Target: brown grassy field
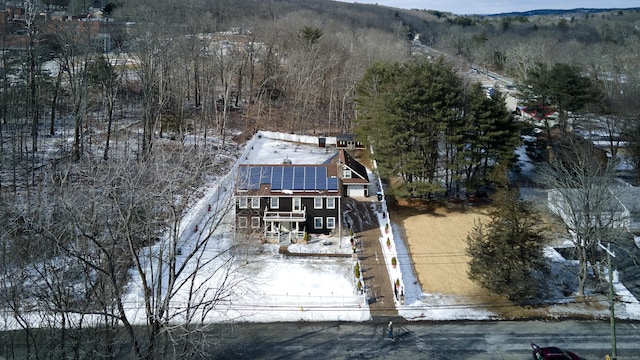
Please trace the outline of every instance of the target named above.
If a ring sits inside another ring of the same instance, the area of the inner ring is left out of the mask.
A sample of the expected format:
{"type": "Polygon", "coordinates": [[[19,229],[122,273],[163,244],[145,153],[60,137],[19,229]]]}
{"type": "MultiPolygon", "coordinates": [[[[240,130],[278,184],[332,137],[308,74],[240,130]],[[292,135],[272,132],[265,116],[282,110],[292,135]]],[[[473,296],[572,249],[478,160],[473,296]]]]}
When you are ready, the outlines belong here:
{"type": "MultiPolygon", "coordinates": [[[[471,281],[467,275],[469,257],[465,253],[467,235],[477,221],[487,222],[486,208],[454,205],[447,206],[415,203],[398,203],[389,208],[395,222],[402,224],[416,274],[422,288],[423,292],[432,294],[453,295],[462,303],[469,304],[490,310],[504,318],[513,319],[556,317],[557,306],[551,311],[544,307],[523,307],[514,305],[502,296],[492,294],[471,281]]],[[[594,310],[602,310],[600,304],[589,302],[578,306],[581,310],[575,308],[577,304],[572,305],[572,316],[580,317],[582,312],[586,317],[594,310]]]]}
{"type": "Polygon", "coordinates": [[[418,278],[425,292],[472,296],[485,295],[485,291],[469,280],[467,276],[467,263],[469,259],[465,252],[466,245],[465,240],[475,221],[481,220],[486,222],[487,218],[483,210],[468,208],[464,211],[439,207],[423,214],[416,214],[408,216],[403,219],[403,226],[418,278]]]}

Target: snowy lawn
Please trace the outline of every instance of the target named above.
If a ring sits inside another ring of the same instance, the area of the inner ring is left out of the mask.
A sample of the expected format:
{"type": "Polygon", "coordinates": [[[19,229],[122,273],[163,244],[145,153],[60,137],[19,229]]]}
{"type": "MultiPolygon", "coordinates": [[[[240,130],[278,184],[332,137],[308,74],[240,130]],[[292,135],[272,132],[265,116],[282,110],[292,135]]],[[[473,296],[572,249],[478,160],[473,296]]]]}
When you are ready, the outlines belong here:
{"type": "MultiPolygon", "coordinates": [[[[245,257],[236,255],[232,271],[228,273],[218,271],[230,257],[223,253],[233,245],[234,240],[229,213],[226,225],[220,226],[214,231],[201,260],[208,264],[192,279],[178,279],[185,282],[176,292],[171,310],[180,313],[188,300],[194,297],[204,299],[216,295],[221,300],[200,314],[206,322],[244,321],[249,322],[309,321],[366,321],[371,319],[365,295],[358,294],[353,271],[354,260],[350,258],[313,258],[285,257],[279,253],[276,245],[262,245],[245,257]],[[218,293],[222,281],[227,282],[223,293],[218,293]]],[[[385,235],[384,225],[380,226],[380,241],[389,236],[393,244],[390,248],[382,245],[390,278],[399,280],[404,300],[395,302],[399,315],[409,320],[481,320],[502,318],[489,307],[473,306],[459,297],[441,293],[425,293],[421,288],[409,260],[399,261],[395,268],[391,266],[390,257],[410,259],[401,228],[391,219],[391,232],[385,235]]],[[[241,159],[245,162],[262,162],[288,158],[297,163],[320,163],[332,154],[314,145],[287,142],[283,140],[304,141],[298,135],[274,134],[282,140],[276,141],[267,137],[268,133],[260,133],[246,145],[241,159]]],[[[214,203],[214,209],[222,209],[229,204],[236,166],[228,174],[203,190],[202,196],[183,218],[181,244],[185,252],[207,231],[208,206],[214,203]],[[199,231],[192,231],[197,224],[199,231]]],[[[606,297],[598,296],[589,304],[559,301],[544,308],[547,317],[590,316],[605,319],[608,315],[606,297]]],[[[290,245],[289,251],[303,253],[350,253],[349,239],[315,237],[307,244],[290,245]]],[[[125,304],[127,313],[133,323],[145,324],[141,279],[134,271],[125,304]]],[[[640,303],[619,283],[614,283],[618,300],[616,304],[616,316],[623,319],[640,319],[640,303]]],[[[547,252],[554,270],[565,269],[571,270],[572,263],[561,258],[550,248],[547,252]]],[[[378,215],[379,224],[384,224],[389,220],[382,215],[388,211],[384,202],[378,215]]],[[[161,243],[143,250],[156,255],[163,249],[161,243]]],[[[186,261],[184,253],[177,258],[178,264],[186,261]]],[[[153,262],[144,264],[151,273],[153,262]]],[[[308,137],[313,141],[318,141],[316,137],[308,137]]],[[[177,322],[182,315],[174,317],[177,322]]]]}
{"type": "MultiPolygon", "coordinates": [[[[249,292],[237,294],[228,309],[222,310],[211,316],[212,322],[227,318],[248,321],[322,321],[327,320],[364,321],[370,319],[365,298],[357,293],[354,281],[352,260],[321,258],[315,259],[285,258],[278,254],[275,248],[270,250],[266,247],[266,252],[258,256],[244,268],[254,281],[249,292]]],[[[396,303],[400,315],[410,320],[481,320],[502,318],[490,307],[476,306],[459,297],[440,293],[423,293],[410,262],[400,261],[397,267],[393,268],[387,259],[389,277],[400,279],[404,300],[396,303]]],[[[315,137],[304,138],[294,135],[271,133],[259,133],[263,136],[255,136],[245,150],[243,162],[254,163],[273,162],[274,157],[291,159],[295,163],[321,163],[330,155],[326,149],[318,148],[315,137]],[[309,145],[286,141],[309,141],[309,145]]],[[[562,295],[553,293],[550,297],[556,299],[558,303],[537,310],[534,316],[539,316],[541,310],[548,317],[561,318],[576,315],[604,318],[608,316],[606,297],[599,296],[590,304],[563,301],[562,295]]],[[[349,253],[348,239],[326,238],[312,238],[309,244],[297,244],[289,246],[289,251],[304,253],[349,253]]],[[[389,249],[383,244],[384,258],[410,259],[409,252],[402,237],[403,231],[392,221],[391,235],[385,234],[383,224],[380,228],[381,240],[391,237],[394,245],[389,249]]],[[[616,313],[619,318],[640,319],[640,305],[619,282],[615,286],[620,301],[616,305],[616,313]]],[[[573,263],[564,259],[550,247],[546,253],[550,260],[558,282],[566,281],[567,274],[572,274],[573,263]]],[[[378,218],[380,225],[388,221],[380,211],[378,218]]],[[[386,205],[383,201],[382,211],[387,212],[386,205]]],[[[531,170],[527,165],[523,164],[525,169],[531,170]]]]}

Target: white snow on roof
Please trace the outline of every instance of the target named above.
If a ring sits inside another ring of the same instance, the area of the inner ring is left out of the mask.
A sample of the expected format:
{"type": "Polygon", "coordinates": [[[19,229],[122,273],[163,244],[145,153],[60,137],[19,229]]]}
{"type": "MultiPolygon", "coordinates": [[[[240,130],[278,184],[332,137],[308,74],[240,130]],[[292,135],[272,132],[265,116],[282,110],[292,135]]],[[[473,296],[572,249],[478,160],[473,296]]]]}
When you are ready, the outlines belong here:
{"type": "Polygon", "coordinates": [[[314,164],[322,164],[337,153],[335,137],[324,137],[327,147],[319,147],[319,137],[280,133],[259,131],[246,146],[242,159],[240,161],[244,164],[280,164],[287,160],[294,164],[303,164],[307,165],[314,164]]]}

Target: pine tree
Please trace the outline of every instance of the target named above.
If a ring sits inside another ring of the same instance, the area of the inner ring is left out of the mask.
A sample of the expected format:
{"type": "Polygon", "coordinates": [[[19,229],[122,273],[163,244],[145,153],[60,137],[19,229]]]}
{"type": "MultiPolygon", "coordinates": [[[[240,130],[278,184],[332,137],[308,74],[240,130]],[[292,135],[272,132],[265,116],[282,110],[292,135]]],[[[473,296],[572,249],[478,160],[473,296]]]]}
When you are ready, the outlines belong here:
{"type": "Polygon", "coordinates": [[[561,131],[567,129],[568,112],[574,112],[582,110],[589,104],[599,106],[603,97],[602,93],[591,79],[583,75],[580,66],[564,63],[556,63],[550,68],[544,64],[537,64],[535,68],[527,73],[528,82],[519,86],[520,93],[519,97],[523,99],[530,105],[537,106],[544,112],[548,105],[558,111],[561,131]]]}
{"type": "Polygon", "coordinates": [[[543,253],[543,247],[546,241],[544,233],[544,226],[540,224],[538,215],[530,203],[519,201],[515,191],[504,190],[497,193],[493,209],[489,211],[490,221],[486,224],[477,222],[467,238],[467,255],[471,257],[468,274],[469,278],[492,292],[505,295],[512,301],[521,302],[536,296],[541,274],[545,274],[548,270],[543,253]]]}
{"type": "Polygon", "coordinates": [[[487,184],[495,184],[493,170],[498,164],[500,169],[507,169],[519,140],[519,130],[507,110],[502,95],[497,92],[488,98],[479,83],[465,89],[461,79],[451,65],[440,59],[430,61],[402,64],[376,64],[369,68],[357,88],[358,116],[355,120],[357,134],[360,140],[373,146],[381,178],[393,179],[394,186],[389,192],[393,195],[403,198],[415,197],[428,199],[435,195],[447,192],[452,195],[457,195],[461,187],[476,189],[487,184]]]}
{"type": "Polygon", "coordinates": [[[520,129],[518,123],[514,122],[505,105],[504,96],[498,91],[494,91],[489,98],[479,83],[474,83],[467,92],[464,110],[464,119],[460,122],[461,126],[454,127],[453,131],[457,131],[458,138],[450,140],[456,147],[452,165],[453,169],[459,170],[460,178],[466,190],[471,191],[488,184],[497,183],[501,186],[500,182],[504,177],[494,175],[494,169],[507,169],[514,159],[514,150],[519,143],[520,129]]]}
{"type": "Polygon", "coordinates": [[[357,132],[363,140],[374,145],[381,176],[385,178],[399,178],[398,187],[393,189],[395,195],[403,197],[428,197],[435,193],[444,192],[439,173],[442,165],[439,152],[442,141],[442,130],[452,117],[458,117],[460,112],[462,87],[460,79],[450,65],[440,60],[405,64],[377,64],[369,69],[358,86],[358,105],[357,132]]]}

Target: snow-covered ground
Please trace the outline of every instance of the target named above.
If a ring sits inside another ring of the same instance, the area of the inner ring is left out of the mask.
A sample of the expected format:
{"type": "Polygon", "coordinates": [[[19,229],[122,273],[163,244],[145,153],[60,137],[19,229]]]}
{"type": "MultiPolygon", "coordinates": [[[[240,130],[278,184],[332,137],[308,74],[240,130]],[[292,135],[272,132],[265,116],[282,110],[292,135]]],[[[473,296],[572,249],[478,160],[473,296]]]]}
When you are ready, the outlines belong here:
{"type": "MultiPolygon", "coordinates": [[[[354,260],[348,258],[328,259],[286,258],[279,254],[277,245],[265,244],[255,251],[231,274],[236,279],[224,300],[218,303],[215,308],[206,314],[207,321],[215,322],[228,321],[269,322],[282,321],[365,321],[371,319],[365,295],[358,294],[353,273],[354,260]]],[[[252,164],[279,163],[287,159],[294,164],[320,164],[335,154],[335,148],[318,148],[318,138],[314,137],[265,132],[260,132],[246,144],[239,162],[252,164]]],[[[183,248],[188,248],[188,244],[197,242],[208,229],[211,213],[207,206],[214,204],[212,210],[227,209],[237,165],[225,177],[203,191],[204,195],[191,209],[181,222],[183,248]],[[199,231],[191,231],[197,224],[199,231]]],[[[325,253],[329,252],[348,254],[351,250],[348,236],[342,239],[319,237],[312,237],[307,245],[293,245],[289,247],[289,252],[325,253]]],[[[206,253],[213,257],[231,247],[233,241],[232,212],[228,212],[226,225],[215,230],[216,236],[212,246],[206,253]]],[[[130,316],[140,323],[144,322],[143,294],[139,278],[134,274],[126,303],[131,305],[130,316]]],[[[217,289],[223,275],[210,276],[228,260],[224,256],[209,264],[209,270],[202,271],[202,289],[217,289]]],[[[185,286],[176,297],[186,299],[193,287],[185,286]]],[[[335,139],[327,139],[328,144],[335,144],[335,139]]]]}
{"type": "MultiPolygon", "coordinates": [[[[279,254],[276,245],[262,245],[244,258],[238,256],[231,272],[219,271],[227,268],[231,255],[225,254],[233,246],[232,211],[226,211],[227,215],[222,226],[216,226],[201,259],[203,267],[193,279],[181,279],[187,281],[176,292],[170,311],[180,313],[189,299],[216,296],[222,300],[202,314],[206,322],[244,321],[249,322],[341,321],[366,321],[371,319],[366,296],[357,292],[353,268],[356,260],[349,258],[287,258],[279,254]],[[224,292],[219,294],[221,281],[226,281],[224,292]]],[[[476,320],[497,319],[498,315],[477,306],[470,306],[447,294],[427,294],[422,291],[410,264],[401,262],[394,269],[388,260],[394,256],[398,259],[411,259],[400,231],[391,218],[391,234],[385,234],[383,224],[380,228],[381,239],[389,237],[394,244],[390,247],[382,246],[390,278],[399,280],[405,301],[396,303],[399,315],[409,320],[476,320]]],[[[273,163],[288,159],[295,164],[320,164],[333,155],[334,147],[324,148],[318,147],[317,138],[278,133],[260,132],[245,145],[240,163],[273,163]]],[[[208,233],[212,212],[228,210],[237,164],[222,178],[202,189],[202,196],[181,221],[182,236],[180,242],[183,255],[178,255],[177,264],[184,264],[190,249],[208,233]],[[197,224],[199,231],[193,231],[197,224]]],[[[347,253],[351,252],[349,238],[312,237],[307,245],[297,244],[289,247],[290,252],[324,253],[347,253]]],[[[141,279],[133,270],[125,302],[127,315],[132,323],[146,323],[141,279]]],[[[616,316],[622,319],[640,319],[640,304],[620,282],[615,282],[615,290],[617,295],[616,316]]],[[[546,252],[554,268],[573,264],[566,260],[550,247],[546,252]]],[[[549,307],[551,312],[559,317],[571,315],[572,307],[562,303],[557,309],[549,307]]],[[[162,242],[143,250],[149,255],[161,254],[162,242]]],[[[387,210],[384,200],[378,215],[379,223],[384,224],[389,220],[382,217],[387,210]]],[[[523,152],[519,152],[523,170],[531,169],[523,152]]],[[[20,327],[5,317],[5,329],[20,327]]],[[[594,315],[601,318],[609,314],[605,307],[594,315]]],[[[153,273],[153,262],[143,264],[149,273],[153,273]]],[[[335,139],[328,138],[326,143],[331,144],[335,139]]],[[[172,319],[179,322],[181,314],[172,319]]],[[[371,171],[371,179],[377,179],[371,171]]]]}
{"type": "MultiPolygon", "coordinates": [[[[314,259],[286,258],[278,254],[275,245],[264,245],[263,253],[257,254],[242,268],[254,281],[234,293],[229,301],[219,305],[207,315],[207,321],[238,321],[263,322],[286,321],[365,321],[371,318],[365,296],[358,294],[353,274],[354,259],[314,259]]],[[[441,294],[425,294],[420,287],[410,263],[399,263],[399,267],[391,268],[390,261],[386,261],[391,279],[400,279],[404,295],[404,303],[396,302],[400,316],[410,320],[474,320],[495,319],[496,315],[490,311],[467,306],[458,302],[455,298],[441,294]]],[[[260,132],[246,145],[240,161],[244,163],[273,163],[288,159],[295,164],[320,164],[333,155],[333,148],[322,148],[317,146],[317,138],[278,133],[260,132]]],[[[209,188],[199,203],[194,206],[184,221],[184,228],[191,228],[197,223],[202,223],[207,215],[206,204],[229,200],[219,193],[228,194],[233,187],[235,168],[224,179],[209,188]]],[[[288,251],[317,253],[328,252],[348,253],[350,249],[348,238],[311,238],[308,245],[291,245],[288,251]]],[[[640,304],[618,281],[614,286],[620,300],[616,305],[616,317],[627,319],[640,319],[640,304]]],[[[399,236],[403,232],[394,226],[392,221],[391,239],[394,245],[389,249],[383,245],[385,258],[394,256],[399,259],[410,259],[404,240],[399,236]]],[[[131,287],[131,304],[137,304],[130,311],[139,311],[141,297],[134,278],[131,287]]],[[[546,250],[552,264],[561,266],[567,263],[556,251],[550,248],[546,250]]],[[[232,239],[231,232],[226,232],[219,237],[220,250],[227,247],[232,239]]],[[[197,235],[187,231],[183,240],[187,243],[194,240],[197,235]]],[[[531,170],[525,155],[521,152],[522,168],[531,170]]],[[[558,316],[572,312],[565,304],[558,312],[558,316]]],[[[380,224],[385,224],[381,211],[378,215],[380,224]]],[[[604,311],[597,316],[605,316],[609,311],[604,311]]],[[[328,145],[336,139],[327,138],[328,145]]],[[[383,201],[382,211],[386,212],[386,206],[383,201]]],[[[381,226],[381,238],[385,229],[381,226]]]]}

